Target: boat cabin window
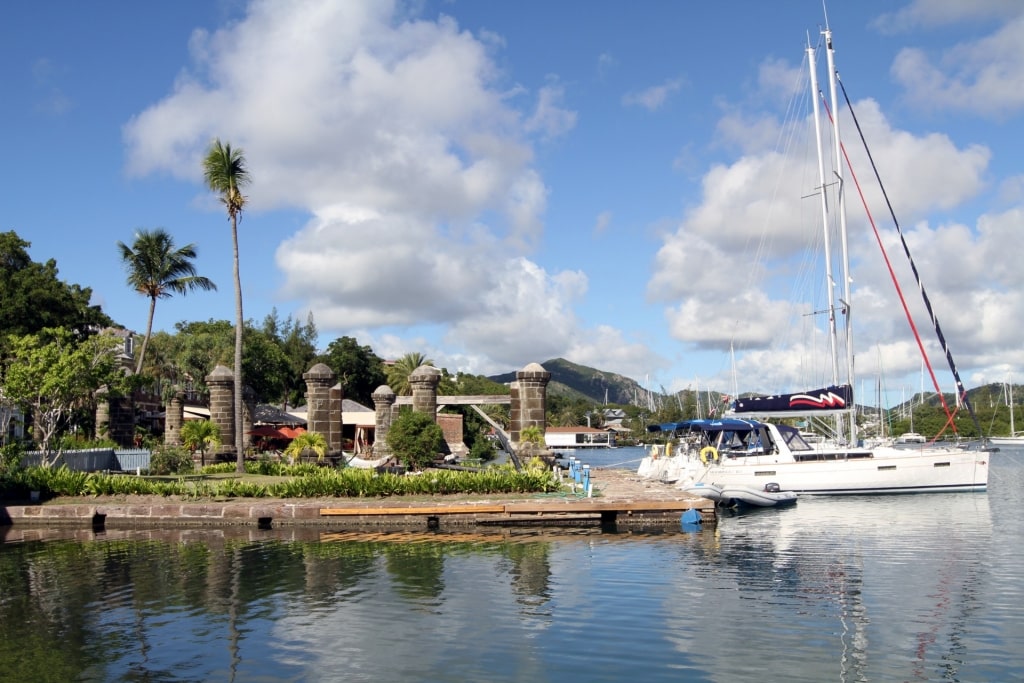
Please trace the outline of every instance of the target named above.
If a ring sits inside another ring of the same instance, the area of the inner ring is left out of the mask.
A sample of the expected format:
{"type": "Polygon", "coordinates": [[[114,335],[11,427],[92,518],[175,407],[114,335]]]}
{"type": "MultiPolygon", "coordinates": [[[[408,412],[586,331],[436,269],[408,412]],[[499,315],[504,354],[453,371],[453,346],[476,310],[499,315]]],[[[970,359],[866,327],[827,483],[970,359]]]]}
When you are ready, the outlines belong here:
{"type": "Polygon", "coordinates": [[[780,435],[790,450],[794,452],[803,451],[810,451],[814,448],[807,442],[796,428],[786,425],[777,425],[780,435]]]}

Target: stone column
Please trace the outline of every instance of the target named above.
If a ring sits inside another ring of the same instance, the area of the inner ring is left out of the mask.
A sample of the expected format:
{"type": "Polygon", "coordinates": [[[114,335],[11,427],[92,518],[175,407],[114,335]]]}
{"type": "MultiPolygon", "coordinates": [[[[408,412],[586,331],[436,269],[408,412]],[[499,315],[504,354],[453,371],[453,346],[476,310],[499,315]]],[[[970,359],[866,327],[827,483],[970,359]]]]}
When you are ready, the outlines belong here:
{"type": "Polygon", "coordinates": [[[516,382],[513,386],[513,418],[512,433],[510,437],[513,444],[519,444],[521,431],[530,426],[536,426],[540,428],[542,435],[546,430],[546,387],[551,377],[551,373],[546,371],[542,366],[536,363],[531,363],[516,374],[516,382]]]}
{"type": "Polygon", "coordinates": [[[224,460],[229,460],[236,457],[235,437],[234,402],[234,378],[232,370],[222,365],[219,365],[204,379],[210,390],[210,420],[219,427],[222,444],[215,453],[215,459],[224,460]]]}
{"type": "Polygon", "coordinates": [[[422,365],[410,374],[408,380],[412,390],[412,403],[414,411],[426,413],[436,422],[437,399],[437,388],[441,375],[440,370],[430,365],[422,365]]]}
{"type": "Polygon", "coordinates": [[[184,392],[175,392],[165,409],[165,424],[164,445],[169,446],[179,446],[182,444],[180,435],[180,431],[184,421],[184,416],[183,412],[184,404],[184,392]]]}
{"type": "Polygon", "coordinates": [[[521,429],[522,415],[519,385],[517,381],[510,382],[510,412],[509,439],[512,444],[517,444],[519,441],[519,434],[521,429]]]}
{"type": "Polygon", "coordinates": [[[387,443],[387,436],[391,425],[393,406],[397,397],[388,385],[382,385],[376,389],[372,395],[375,408],[375,428],[373,450],[374,459],[378,459],[390,457],[392,453],[387,443]]]}
{"type": "Polygon", "coordinates": [[[329,420],[331,427],[330,434],[328,438],[328,455],[337,455],[343,453],[343,391],[342,386],[339,382],[329,389],[329,420]]]}
{"type": "Polygon", "coordinates": [[[302,375],[307,387],[306,395],[307,401],[307,431],[320,434],[329,442],[331,433],[330,410],[330,388],[335,381],[335,373],[325,364],[319,362],[302,375]]]}

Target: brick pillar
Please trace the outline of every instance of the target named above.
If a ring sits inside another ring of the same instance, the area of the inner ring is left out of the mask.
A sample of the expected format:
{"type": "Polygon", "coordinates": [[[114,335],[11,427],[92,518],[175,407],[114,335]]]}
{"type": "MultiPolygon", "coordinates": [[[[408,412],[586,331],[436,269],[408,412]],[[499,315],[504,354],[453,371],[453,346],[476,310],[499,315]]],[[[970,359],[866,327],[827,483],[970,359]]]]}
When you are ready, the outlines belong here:
{"type": "Polygon", "coordinates": [[[219,427],[222,444],[215,452],[216,460],[230,460],[236,458],[235,437],[234,406],[234,378],[232,370],[222,365],[219,365],[204,379],[210,390],[210,420],[219,427]]]}
{"type": "Polygon", "coordinates": [[[184,392],[176,392],[171,398],[165,409],[165,422],[164,445],[169,446],[181,446],[180,432],[184,419],[183,411],[184,405],[184,392]]]}
{"type": "Polygon", "coordinates": [[[331,430],[328,439],[328,455],[337,455],[343,453],[343,392],[342,385],[339,383],[331,387],[329,391],[329,421],[331,426],[331,430]]]}
{"type": "Polygon", "coordinates": [[[436,423],[437,401],[437,388],[441,375],[440,370],[430,365],[422,365],[411,373],[408,379],[412,392],[413,411],[427,413],[436,423]]]}
{"type": "Polygon", "coordinates": [[[374,459],[378,459],[390,457],[392,453],[387,443],[387,437],[392,421],[393,407],[397,396],[388,385],[382,385],[376,389],[372,395],[375,408],[375,428],[373,450],[374,459]]]}
{"type": "Polygon", "coordinates": [[[518,445],[521,430],[530,426],[538,426],[543,434],[546,430],[546,387],[552,374],[536,363],[532,363],[516,373],[516,381],[512,386],[512,432],[510,436],[512,443],[518,445]]]}
{"type": "Polygon", "coordinates": [[[330,387],[335,383],[335,373],[325,364],[319,362],[302,375],[307,387],[306,395],[307,401],[307,431],[320,434],[329,442],[331,435],[330,406],[330,387]]]}

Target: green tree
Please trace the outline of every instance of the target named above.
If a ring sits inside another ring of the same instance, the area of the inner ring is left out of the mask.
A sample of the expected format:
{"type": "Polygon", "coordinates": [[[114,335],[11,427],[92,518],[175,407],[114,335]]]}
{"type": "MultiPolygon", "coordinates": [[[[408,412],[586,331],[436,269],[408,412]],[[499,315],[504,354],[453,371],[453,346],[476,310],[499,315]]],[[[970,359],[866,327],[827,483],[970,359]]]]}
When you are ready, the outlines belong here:
{"type": "Polygon", "coordinates": [[[204,177],[208,188],[218,194],[227,211],[231,225],[236,318],[235,325],[235,344],[233,370],[234,376],[234,418],[235,430],[234,441],[237,457],[236,468],[239,474],[244,472],[244,451],[242,397],[243,378],[242,365],[242,338],[244,321],[243,313],[237,226],[246,201],[241,189],[250,182],[243,151],[217,139],[211,145],[203,161],[204,177]]]}
{"type": "Polygon", "coordinates": [[[444,441],[443,432],[429,414],[413,411],[403,411],[392,424],[387,436],[387,443],[394,454],[411,469],[418,470],[431,463],[440,452],[444,441]]]}
{"type": "Polygon", "coordinates": [[[328,365],[337,375],[341,384],[344,397],[372,407],[372,394],[379,387],[387,383],[387,378],[382,361],[368,345],[360,346],[355,338],[346,336],[331,341],[323,355],[317,357],[317,361],[328,365]]]}
{"type": "Polygon", "coordinates": [[[161,228],[151,230],[141,230],[137,232],[131,247],[118,240],[117,245],[124,266],[127,272],[127,284],[137,292],[149,298],[150,302],[145,333],[135,372],[141,374],[148,344],[151,336],[156,303],[158,298],[169,298],[175,293],[183,295],[194,290],[216,290],[216,285],[208,278],[197,274],[193,261],[197,256],[197,250],[194,244],[189,244],[177,249],[171,235],[161,228]]]}
{"type": "Polygon", "coordinates": [[[201,455],[201,466],[205,466],[205,453],[207,449],[215,450],[222,445],[219,425],[209,420],[187,420],[181,425],[180,436],[183,445],[191,454],[198,450],[201,455]]]}
{"type": "Polygon", "coordinates": [[[285,449],[283,453],[288,457],[290,462],[293,463],[307,450],[311,451],[317,455],[318,461],[323,459],[326,453],[327,447],[327,443],[325,438],[321,433],[305,432],[296,436],[285,449]]]}
{"type": "Polygon", "coordinates": [[[316,343],[318,334],[312,313],[308,315],[306,323],[302,324],[288,316],[283,322],[278,318],[277,311],[274,309],[263,321],[262,331],[275,341],[282,351],[287,363],[287,372],[282,378],[280,387],[281,395],[279,403],[282,410],[287,410],[289,406],[297,405],[305,392],[305,384],[302,376],[315,362],[317,355],[316,343]]]}
{"type": "Polygon", "coordinates": [[[22,239],[13,231],[0,233],[0,332],[18,337],[39,332],[46,328],[62,327],[81,332],[113,326],[113,322],[99,307],[90,305],[91,289],[63,282],[59,278],[56,262],[52,259],[43,264],[32,261],[27,250],[32,244],[22,239]]]}
{"type": "Polygon", "coordinates": [[[66,328],[47,328],[36,334],[8,338],[10,354],[3,372],[3,393],[10,401],[24,410],[31,411],[34,439],[45,454],[45,463],[50,464],[54,459],[49,457],[73,413],[81,407],[94,405],[96,391],[104,385],[114,394],[127,390],[125,378],[117,359],[117,353],[122,347],[121,339],[111,335],[95,335],[81,339],[66,328]]]}
{"type": "Polygon", "coordinates": [[[389,386],[396,395],[411,395],[411,387],[408,379],[412,373],[422,365],[433,365],[433,361],[425,357],[422,353],[412,352],[406,354],[385,369],[389,386]]]}

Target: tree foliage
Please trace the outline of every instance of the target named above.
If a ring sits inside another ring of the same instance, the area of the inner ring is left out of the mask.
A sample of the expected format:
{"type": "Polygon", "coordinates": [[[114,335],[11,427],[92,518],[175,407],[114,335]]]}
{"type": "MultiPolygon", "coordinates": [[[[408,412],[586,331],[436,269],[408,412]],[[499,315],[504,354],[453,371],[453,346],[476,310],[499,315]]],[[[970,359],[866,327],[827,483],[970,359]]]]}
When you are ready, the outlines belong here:
{"type": "Polygon", "coordinates": [[[372,348],[366,345],[360,346],[355,338],[345,336],[334,340],[328,346],[324,354],[317,357],[316,361],[324,363],[335,372],[342,387],[343,396],[367,406],[372,406],[372,394],[379,387],[387,382],[387,378],[382,360],[373,352],[372,348]]]}
{"type": "Polygon", "coordinates": [[[5,359],[3,378],[3,393],[11,402],[25,410],[31,410],[34,440],[44,452],[51,453],[73,412],[85,406],[94,408],[97,390],[105,386],[113,395],[127,390],[127,382],[116,355],[122,344],[119,338],[108,335],[95,335],[80,339],[72,332],[64,328],[47,328],[36,334],[8,338],[10,356],[5,359]]]}
{"type": "Polygon", "coordinates": [[[444,439],[441,427],[435,423],[431,416],[424,413],[406,410],[392,423],[387,436],[387,443],[394,454],[411,469],[418,470],[432,462],[440,452],[444,439]]]}
{"type": "Polygon", "coordinates": [[[326,453],[327,449],[327,443],[325,438],[322,434],[311,432],[305,432],[296,436],[285,449],[284,453],[289,459],[292,464],[308,450],[312,452],[316,455],[318,460],[322,460],[326,453]]]}
{"type": "Polygon", "coordinates": [[[99,307],[90,305],[91,289],[75,284],[68,284],[59,279],[56,261],[51,259],[42,264],[32,261],[27,250],[32,244],[22,239],[13,231],[0,233],[0,329],[4,334],[18,337],[39,332],[46,328],[63,328],[83,332],[111,326],[113,322],[99,307]]]}
{"type": "Polygon", "coordinates": [[[183,447],[192,453],[198,450],[201,455],[201,465],[205,467],[205,454],[208,449],[214,451],[222,445],[219,425],[209,420],[188,420],[183,423],[180,430],[180,436],[183,447]]]}
{"type": "Polygon", "coordinates": [[[157,298],[170,298],[175,293],[183,295],[197,289],[207,291],[216,289],[216,285],[208,278],[197,274],[193,261],[198,254],[194,243],[176,249],[172,236],[164,229],[158,228],[153,230],[141,230],[137,232],[131,247],[119,241],[117,245],[122,261],[127,273],[127,284],[135,291],[147,297],[150,301],[145,334],[141,350],[137,358],[136,374],[141,373],[152,328],[157,298]]]}
{"type": "Polygon", "coordinates": [[[317,330],[312,313],[308,315],[305,325],[289,317],[281,321],[275,308],[271,312],[263,321],[262,332],[281,349],[286,364],[273,402],[280,405],[284,410],[299,403],[305,392],[305,385],[302,375],[316,363],[316,352],[317,330]]]}
{"type": "Polygon", "coordinates": [[[396,395],[411,395],[411,386],[408,378],[422,365],[433,365],[433,361],[425,357],[421,352],[412,352],[404,355],[385,369],[389,386],[396,395]]]}

